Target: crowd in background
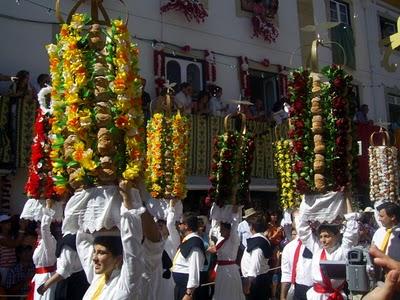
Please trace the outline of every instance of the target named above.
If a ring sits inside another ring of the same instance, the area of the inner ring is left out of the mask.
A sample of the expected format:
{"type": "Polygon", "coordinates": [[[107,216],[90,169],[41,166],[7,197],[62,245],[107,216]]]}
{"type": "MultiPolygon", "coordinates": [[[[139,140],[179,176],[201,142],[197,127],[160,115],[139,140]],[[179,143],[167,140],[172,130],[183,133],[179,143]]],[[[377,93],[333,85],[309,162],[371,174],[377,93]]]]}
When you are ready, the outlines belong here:
{"type": "MultiPolygon", "coordinates": [[[[0,295],[23,295],[28,292],[30,281],[35,273],[35,267],[32,260],[32,255],[37,243],[37,233],[40,228],[40,223],[18,219],[18,216],[10,217],[6,215],[0,215],[0,274],[1,278],[0,295]]],[[[267,279],[268,299],[279,299],[281,291],[280,285],[281,279],[281,255],[285,247],[296,235],[296,230],[294,223],[286,222],[279,211],[271,211],[262,213],[266,222],[266,229],[263,234],[268,239],[273,253],[268,261],[268,274],[267,279]]],[[[214,285],[206,285],[215,280],[216,263],[218,259],[215,249],[217,240],[211,230],[211,221],[208,216],[197,216],[198,222],[198,234],[203,240],[206,251],[206,262],[202,268],[200,282],[204,286],[199,288],[202,300],[213,299],[214,285]]],[[[374,220],[373,209],[367,207],[359,221],[359,245],[368,248],[377,226],[374,220]]],[[[247,246],[247,239],[252,237],[250,220],[252,215],[261,214],[251,209],[244,211],[243,220],[238,225],[236,230],[240,240],[236,261],[239,265],[247,246]]],[[[61,236],[60,231],[60,224],[52,223],[52,234],[59,240],[61,236]]]]}

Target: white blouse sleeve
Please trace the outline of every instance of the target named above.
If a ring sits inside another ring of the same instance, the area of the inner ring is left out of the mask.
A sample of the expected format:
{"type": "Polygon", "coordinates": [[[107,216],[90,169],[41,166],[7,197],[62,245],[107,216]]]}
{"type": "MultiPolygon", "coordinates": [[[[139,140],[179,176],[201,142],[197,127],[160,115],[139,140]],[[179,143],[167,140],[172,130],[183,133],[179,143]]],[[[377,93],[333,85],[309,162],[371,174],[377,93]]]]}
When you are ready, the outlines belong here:
{"type": "Polygon", "coordinates": [[[166,224],[169,234],[168,238],[173,246],[173,248],[176,251],[179,246],[181,241],[179,233],[175,225],[175,219],[176,211],[175,207],[169,207],[167,216],[167,220],[166,224]]]}
{"type": "Polygon", "coordinates": [[[258,249],[254,249],[251,253],[251,256],[250,265],[249,265],[247,277],[257,277],[257,275],[259,272],[261,268],[261,262],[264,258],[264,256],[262,251],[260,248],[256,248],[258,249]]]}
{"type": "Polygon", "coordinates": [[[64,246],[61,251],[60,257],[57,260],[57,268],[56,273],[57,273],[63,277],[63,279],[69,278],[72,274],[76,272],[76,261],[79,261],[78,254],[68,246],[64,246]]]}
{"type": "Polygon", "coordinates": [[[51,225],[52,220],[55,214],[55,211],[51,209],[45,208],[43,210],[43,215],[41,221],[41,242],[44,248],[45,250],[46,248],[45,254],[47,257],[47,262],[54,261],[56,261],[55,250],[56,252],[56,241],[54,237],[51,233],[50,227],[51,225]]]}
{"type": "Polygon", "coordinates": [[[78,231],[76,240],[77,246],[77,252],[83,268],[85,272],[88,281],[90,284],[93,280],[94,274],[92,257],[93,255],[93,243],[94,239],[92,235],[81,231],[78,231]]]}
{"type": "Polygon", "coordinates": [[[205,258],[200,249],[196,248],[194,248],[189,255],[188,260],[189,264],[189,268],[188,279],[187,288],[197,288],[200,284],[200,271],[202,270],[204,263],[205,258]]]}
{"type": "Polygon", "coordinates": [[[318,242],[315,237],[310,226],[305,218],[301,217],[298,219],[300,219],[298,225],[298,236],[304,245],[313,252],[314,252],[314,248],[319,248],[319,246],[318,242]]]}
{"type": "Polygon", "coordinates": [[[346,250],[350,250],[353,247],[357,245],[358,241],[358,213],[350,213],[345,215],[346,223],[345,230],[343,234],[342,243],[342,248],[346,250]]]}
{"type": "Polygon", "coordinates": [[[290,257],[290,245],[289,244],[285,246],[282,252],[281,259],[281,282],[284,283],[290,283],[291,281],[292,273],[292,269],[291,260],[294,259],[290,257]]]}
{"type": "Polygon", "coordinates": [[[121,207],[121,237],[123,249],[123,262],[118,284],[121,289],[130,294],[140,294],[140,282],[142,275],[144,272],[144,263],[141,243],[143,235],[142,228],[141,215],[145,210],[143,207],[136,209],[127,210],[123,204],[121,207]]]}

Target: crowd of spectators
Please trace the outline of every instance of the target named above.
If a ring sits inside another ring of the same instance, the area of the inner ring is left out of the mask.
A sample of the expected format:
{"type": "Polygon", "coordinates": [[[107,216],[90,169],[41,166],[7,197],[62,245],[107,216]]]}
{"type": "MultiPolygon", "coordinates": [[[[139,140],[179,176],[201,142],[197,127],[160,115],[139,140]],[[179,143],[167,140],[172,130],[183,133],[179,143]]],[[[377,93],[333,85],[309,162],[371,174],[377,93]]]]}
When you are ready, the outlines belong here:
{"type": "Polygon", "coordinates": [[[36,230],[37,223],[20,219],[16,216],[11,217],[4,214],[0,216],[0,299],[7,299],[2,297],[6,295],[22,296],[27,294],[29,289],[29,284],[35,273],[35,267],[32,258],[33,252],[36,246],[37,235],[36,230]]]}
{"type": "Polygon", "coordinates": [[[272,116],[267,115],[262,99],[258,98],[250,99],[251,104],[243,104],[239,105],[229,99],[223,99],[223,90],[220,86],[214,85],[209,85],[194,96],[192,84],[185,82],[179,85],[176,89],[176,92],[170,95],[170,104],[167,103],[167,88],[165,88],[160,92],[159,96],[150,101],[150,95],[143,89],[142,99],[143,109],[147,119],[152,114],[159,112],[168,110],[175,111],[179,110],[181,113],[188,114],[193,114],[205,116],[209,116],[224,117],[229,114],[239,111],[245,114],[247,120],[263,121],[272,120],[272,116]]]}

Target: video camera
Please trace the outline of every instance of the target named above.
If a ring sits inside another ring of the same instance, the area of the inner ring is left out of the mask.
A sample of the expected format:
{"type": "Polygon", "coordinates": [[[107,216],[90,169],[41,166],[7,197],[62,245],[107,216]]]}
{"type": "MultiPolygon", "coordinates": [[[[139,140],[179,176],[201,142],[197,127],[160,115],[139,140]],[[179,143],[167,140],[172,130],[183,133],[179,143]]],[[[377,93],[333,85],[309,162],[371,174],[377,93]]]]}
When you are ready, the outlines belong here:
{"type": "Polygon", "coordinates": [[[377,280],[379,271],[377,267],[373,263],[367,249],[366,249],[356,247],[348,252],[347,256],[346,275],[346,279],[348,283],[348,287],[351,292],[361,293],[365,293],[371,290],[376,287],[377,280]]]}
{"type": "Polygon", "coordinates": [[[354,247],[347,253],[347,261],[320,261],[321,270],[329,279],[346,279],[348,284],[348,288],[352,294],[364,294],[376,287],[379,270],[373,265],[372,260],[368,252],[368,250],[360,247],[354,247]]]}

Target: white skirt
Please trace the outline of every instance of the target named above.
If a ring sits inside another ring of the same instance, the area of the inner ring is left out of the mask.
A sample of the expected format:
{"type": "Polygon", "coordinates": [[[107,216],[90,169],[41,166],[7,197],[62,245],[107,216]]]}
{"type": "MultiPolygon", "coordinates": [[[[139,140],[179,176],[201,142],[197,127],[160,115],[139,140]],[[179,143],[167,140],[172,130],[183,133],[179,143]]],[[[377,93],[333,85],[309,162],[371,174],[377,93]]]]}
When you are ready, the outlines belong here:
{"type": "Polygon", "coordinates": [[[51,277],[53,273],[46,273],[42,274],[35,274],[33,278],[32,277],[32,282],[34,282],[34,300],[54,300],[55,298],[55,292],[56,286],[55,284],[50,287],[43,295],[40,295],[37,291],[38,287],[44,283],[51,277]]]}
{"type": "Polygon", "coordinates": [[[242,282],[241,280],[238,266],[235,264],[233,265],[217,266],[216,272],[215,289],[213,300],[244,300],[245,298],[242,287],[242,282]]]}
{"type": "Polygon", "coordinates": [[[159,288],[157,292],[158,296],[157,295],[157,300],[173,300],[174,298],[174,292],[175,284],[171,273],[171,277],[169,279],[161,278],[159,282],[159,288]]]}

